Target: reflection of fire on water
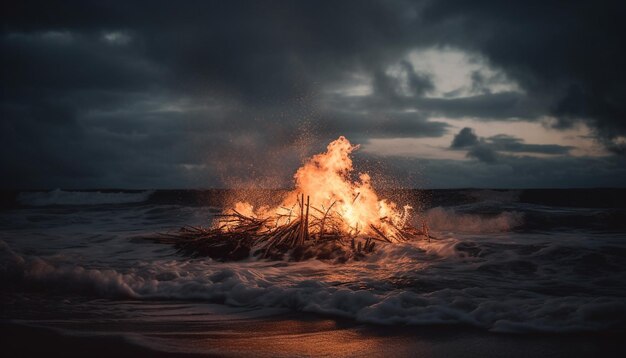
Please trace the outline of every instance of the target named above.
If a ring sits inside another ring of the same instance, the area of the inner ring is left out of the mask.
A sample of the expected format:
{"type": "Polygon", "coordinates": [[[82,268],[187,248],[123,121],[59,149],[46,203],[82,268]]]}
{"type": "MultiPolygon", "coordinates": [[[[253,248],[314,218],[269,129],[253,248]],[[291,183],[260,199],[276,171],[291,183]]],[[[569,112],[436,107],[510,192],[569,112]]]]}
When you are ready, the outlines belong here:
{"type": "Polygon", "coordinates": [[[423,236],[428,238],[428,229],[424,223],[421,231],[409,225],[411,207],[407,205],[401,208],[391,201],[380,199],[372,187],[369,174],[361,173],[356,181],[349,179],[353,169],[350,154],[359,147],[353,145],[342,136],[329,144],[326,152],[313,156],[294,175],[295,189],[287,194],[281,204],[275,207],[263,206],[256,208],[246,202],[237,202],[232,208],[228,208],[220,215],[211,229],[188,227],[175,234],[176,244],[182,251],[224,259],[238,259],[248,257],[251,251],[264,257],[281,258],[288,252],[292,259],[304,259],[313,257],[344,260],[352,257],[356,258],[374,250],[376,242],[387,243],[405,242],[423,236]]]}

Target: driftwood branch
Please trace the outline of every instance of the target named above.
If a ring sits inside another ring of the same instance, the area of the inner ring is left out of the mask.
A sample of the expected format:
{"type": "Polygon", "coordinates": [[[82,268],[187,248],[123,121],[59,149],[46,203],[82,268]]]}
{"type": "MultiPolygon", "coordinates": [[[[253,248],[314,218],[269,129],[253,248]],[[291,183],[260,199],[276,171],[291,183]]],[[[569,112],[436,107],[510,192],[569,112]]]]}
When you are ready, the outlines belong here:
{"type": "MultiPolygon", "coordinates": [[[[343,228],[348,227],[337,211],[333,211],[336,200],[327,208],[320,209],[311,205],[310,197],[301,194],[293,208],[282,208],[288,213],[278,214],[273,218],[259,218],[245,215],[235,210],[214,216],[218,218],[217,224],[212,229],[194,226],[185,226],[173,233],[165,233],[149,239],[159,242],[173,245],[180,253],[192,256],[208,256],[221,260],[236,260],[256,256],[273,259],[304,259],[313,257],[339,260],[356,259],[374,251],[377,241],[386,244],[413,240],[419,237],[432,238],[425,223],[420,230],[410,226],[399,227],[386,217],[379,220],[387,226],[386,232],[374,225],[368,226],[375,235],[362,235],[358,225],[347,233],[343,228]],[[296,205],[300,207],[299,215],[292,215],[296,205]],[[319,213],[319,217],[313,214],[312,211],[319,213]]],[[[358,195],[352,200],[356,201],[358,195]]]]}

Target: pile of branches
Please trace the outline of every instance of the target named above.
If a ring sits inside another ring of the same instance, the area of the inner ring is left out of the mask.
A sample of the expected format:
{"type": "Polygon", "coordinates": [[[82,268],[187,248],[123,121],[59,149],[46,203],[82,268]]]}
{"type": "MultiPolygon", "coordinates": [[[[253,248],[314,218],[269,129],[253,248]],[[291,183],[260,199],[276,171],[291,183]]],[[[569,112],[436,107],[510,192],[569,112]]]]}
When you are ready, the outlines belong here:
{"type": "Polygon", "coordinates": [[[230,213],[217,215],[220,225],[213,228],[186,226],[173,233],[163,233],[151,240],[174,245],[180,254],[195,257],[208,257],[224,261],[239,260],[254,256],[276,260],[286,259],[299,261],[314,258],[344,262],[350,259],[358,259],[374,251],[378,244],[385,244],[410,241],[420,237],[429,239],[428,229],[425,223],[421,230],[408,226],[399,228],[386,218],[380,219],[393,228],[392,233],[386,235],[381,229],[373,225],[369,226],[376,235],[361,236],[362,229],[357,227],[346,233],[343,229],[345,225],[339,215],[332,211],[335,202],[327,208],[317,208],[310,205],[308,196],[305,204],[303,194],[298,201],[298,210],[284,208],[287,214],[272,218],[258,218],[244,215],[234,210],[230,213]]]}

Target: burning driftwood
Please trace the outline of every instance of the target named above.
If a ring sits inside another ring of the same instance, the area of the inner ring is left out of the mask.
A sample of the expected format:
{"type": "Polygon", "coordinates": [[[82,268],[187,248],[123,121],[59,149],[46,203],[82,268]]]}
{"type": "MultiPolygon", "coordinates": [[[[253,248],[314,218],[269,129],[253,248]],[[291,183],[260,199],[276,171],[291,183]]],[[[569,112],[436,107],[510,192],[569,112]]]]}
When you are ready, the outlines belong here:
{"type": "Polygon", "coordinates": [[[372,185],[370,176],[366,173],[353,174],[351,153],[358,148],[342,136],[328,145],[326,152],[312,156],[297,171],[294,176],[295,189],[286,194],[278,206],[263,206],[255,208],[248,202],[238,202],[217,216],[213,228],[186,227],[175,233],[163,235],[158,241],[174,244],[183,254],[207,256],[223,260],[243,259],[252,255],[273,259],[286,258],[296,260],[311,258],[342,260],[361,257],[373,251],[377,245],[404,242],[420,237],[429,237],[426,225],[420,230],[408,225],[411,206],[405,205],[402,209],[392,202],[378,197],[372,185]]]}
{"type": "Polygon", "coordinates": [[[318,208],[310,204],[310,197],[301,195],[296,208],[283,208],[285,213],[276,217],[260,218],[243,214],[234,209],[227,213],[217,215],[217,225],[211,228],[188,226],[181,228],[178,232],[162,234],[153,240],[174,245],[180,253],[196,257],[205,256],[224,261],[245,259],[251,256],[270,259],[304,260],[314,258],[343,262],[350,259],[358,259],[374,251],[377,245],[404,242],[421,238],[429,238],[427,226],[423,224],[422,231],[410,226],[397,227],[391,220],[380,219],[393,229],[386,232],[372,224],[365,230],[355,227],[348,231],[344,229],[346,225],[340,214],[333,210],[334,202],[327,208],[322,207],[318,208]]]}

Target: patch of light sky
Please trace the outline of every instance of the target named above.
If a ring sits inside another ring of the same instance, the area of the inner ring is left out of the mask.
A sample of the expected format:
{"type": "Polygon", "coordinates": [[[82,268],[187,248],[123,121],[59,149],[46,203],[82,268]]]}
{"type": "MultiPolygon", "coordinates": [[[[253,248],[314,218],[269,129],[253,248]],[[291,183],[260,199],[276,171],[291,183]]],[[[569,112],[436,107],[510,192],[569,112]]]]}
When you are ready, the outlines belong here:
{"type": "MultiPolygon", "coordinates": [[[[477,95],[472,78],[473,74],[479,74],[484,81],[483,89],[492,93],[513,91],[518,93],[522,91],[516,83],[508,79],[504,73],[490,66],[484,58],[476,54],[471,54],[454,48],[429,48],[425,49],[416,49],[410,52],[396,63],[389,66],[385,71],[387,75],[398,80],[400,94],[411,95],[408,86],[408,78],[405,67],[401,64],[403,60],[409,62],[417,73],[429,75],[433,82],[435,89],[426,96],[433,98],[456,98],[477,95]]],[[[327,89],[328,93],[346,96],[367,96],[373,94],[372,79],[370,74],[355,72],[345,79],[327,89]]]]}
{"type": "MultiPolygon", "coordinates": [[[[434,159],[465,159],[465,151],[455,151],[448,149],[454,137],[462,128],[467,127],[473,128],[478,137],[489,137],[501,134],[510,135],[521,139],[527,144],[553,144],[574,147],[569,154],[573,156],[603,156],[608,154],[604,148],[592,138],[592,133],[587,126],[581,125],[565,130],[548,129],[546,125],[547,120],[543,122],[521,122],[491,121],[487,123],[471,118],[456,119],[438,118],[431,118],[432,121],[443,122],[451,126],[444,136],[436,138],[373,138],[363,145],[363,151],[384,156],[399,156],[434,159]]],[[[547,156],[537,153],[524,153],[523,155],[542,157],[547,156]]]]}
{"type": "Polygon", "coordinates": [[[472,92],[472,75],[477,72],[486,80],[485,87],[492,93],[515,91],[520,92],[521,90],[517,84],[506,78],[505,74],[498,70],[491,67],[483,57],[452,48],[430,48],[411,51],[406,59],[412,64],[416,72],[429,74],[432,78],[435,88],[429,97],[446,97],[451,98],[467,96],[477,94],[472,92]]]}

